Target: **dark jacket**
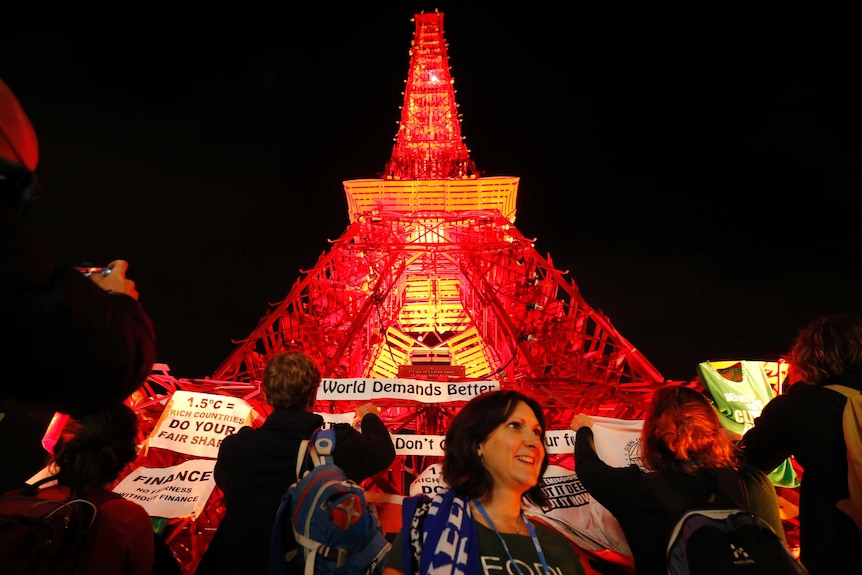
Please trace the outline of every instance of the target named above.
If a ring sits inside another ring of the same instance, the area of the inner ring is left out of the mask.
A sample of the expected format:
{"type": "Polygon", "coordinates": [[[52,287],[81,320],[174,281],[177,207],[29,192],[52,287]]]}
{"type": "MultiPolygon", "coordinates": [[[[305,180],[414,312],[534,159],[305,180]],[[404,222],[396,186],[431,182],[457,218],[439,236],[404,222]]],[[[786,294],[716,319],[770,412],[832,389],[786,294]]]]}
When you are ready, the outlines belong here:
{"type": "Polygon", "coordinates": [[[144,382],[156,358],[155,332],[148,316],[137,300],[127,295],[109,293],[71,267],[58,265],[46,247],[33,238],[20,219],[7,205],[0,203],[0,333],[3,373],[0,377],[0,415],[0,445],[6,461],[0,470],[0,491],[17,487],[44,465],[47,455],[39,443],[55,410],[77,416],[102,410],[125,399],[144,382]]]}
{"type": "MultiPolygon", "coordinates": [[[[848,497],[846,446],[843,435],[842,418],[846,397],[835,391],[800,382],[791,386],[786,393],[771,400],[764,408],[752,427],[744,436],[741,443],[746,461],[763,470],[772,469],[791,454],[803,469],[799,495],[800,559],[812,575],[842,572],[842,565],[862,565],[862,534],[851,519],[835,507],[836,501],[848,497]]],[[[830,380],[825,384],[839,384],[862,390],[862,374],[852,374],[830,380]]]]}
{"type": "MultiPolygon", "coordinates": [[[[636,573],[640,575],[667,575],[666,548],[674,518],[670,517],[666,506],[646,473],[636,465],[620,468],[608,466],[597,456],[592,431],[588,426],[577,430],[575,448],[575,472],[592,499],[606,508],[618,522],[631,549],[636,573]]],[[[754,468],[743,467],[738,474],[745,488],[747,500],[740,500],[740,492],[726,495],[738,506],[749,510],[763,519],[784,539],[784,534],[776,494],[773,486],[765,474],[754,468]]],[[[683,499],[680,504],[685,507],[705,503],[718,482],[715,474],[705,473],[695,476],[679,472],[660,471],[669,484],[676,488],[683,499]]]]}
{"type": "MultiPolygon", "coordinates": [[[[250,575],[267,574],[269,546],[272,525],[282,497],[290,485],[296,481],[296,461],[301,440],[310,438],[313,431],[323,424],[322,416],[299,410],[275,410],[257,430],[246,427],[222,441],[214,473],[216,483],[224,494],[225,514],[198,572],[250,575]]],[[[394,460],[395,452],[391,437],[383,422],[375,414],[367,414],[362,420],[360,433],[348,424],[336,425],[335,463],[343,469],[348,477],[358,483],[385,469],[394,460]]]]}

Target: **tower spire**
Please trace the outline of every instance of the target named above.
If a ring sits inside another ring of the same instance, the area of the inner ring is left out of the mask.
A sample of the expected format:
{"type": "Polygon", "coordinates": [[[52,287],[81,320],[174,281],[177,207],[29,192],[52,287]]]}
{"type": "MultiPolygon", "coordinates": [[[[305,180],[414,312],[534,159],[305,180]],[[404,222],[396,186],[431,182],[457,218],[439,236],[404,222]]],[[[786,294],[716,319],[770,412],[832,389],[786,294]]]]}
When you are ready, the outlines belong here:
{"type": "Polygon", "coordinates": [[[400,121],[391,158],[385,168],[383,179],[406,180],[460,179],[477,177],[476,168],[463,141],[453,82],[450,72],[443,28],[443,14],[436,11],[432,13],[423,13],[414,15],[415,29],[410,53],[411,58],[400,121]]]}

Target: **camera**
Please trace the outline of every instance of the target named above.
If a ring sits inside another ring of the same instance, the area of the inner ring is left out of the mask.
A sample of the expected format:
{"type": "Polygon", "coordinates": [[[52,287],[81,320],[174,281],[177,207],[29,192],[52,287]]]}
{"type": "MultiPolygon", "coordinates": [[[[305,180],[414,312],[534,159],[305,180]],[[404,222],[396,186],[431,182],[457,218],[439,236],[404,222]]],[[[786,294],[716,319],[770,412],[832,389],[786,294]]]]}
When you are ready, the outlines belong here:
{"type": "Polygon", "coordinates": [[[100,275],[104,277],[108,276],[111,272],[113,268],[104,267],[100,267],[85,265],[80,265],[75,268],[86,277],[89,277],[93,275],[100,275]]]}

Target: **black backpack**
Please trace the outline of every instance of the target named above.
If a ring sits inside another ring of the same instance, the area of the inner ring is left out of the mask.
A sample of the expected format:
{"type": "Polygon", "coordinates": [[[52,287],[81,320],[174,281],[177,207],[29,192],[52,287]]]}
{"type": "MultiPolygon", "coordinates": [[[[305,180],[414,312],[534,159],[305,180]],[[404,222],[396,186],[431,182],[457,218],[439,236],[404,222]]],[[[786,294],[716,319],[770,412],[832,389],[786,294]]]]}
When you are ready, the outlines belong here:
{"type": "Polygon", "coordinates": [[[85,550],[89,543],[89,534],[97,513],[98,506],[106,500],[122,497],[116,493],[95,492],[86,498],[72,497],[66,500],[52,500],[38,497],[39,486],[57,478],[52,476],[19,489],[12,490],[0,496],[0,575],[24,575],[73,574],[77,572],[85,550]]]}
{"type": "Polygon", "coordinates": [[[808,572],[793,556],[785,544],[768,523],[738,505],[734,501],[747,501],[744,485],[736,472],[729,470],[716,479],[716,486],[708,500],[694,507],[683,506],[681,496],[661,473],[649,473],[648,480],[665,508],[671,521],[671,529],[667,545],[667,566],[669,575],[759,575],[765,573],[773,575],[804,575],[808,572]],[[732,498],[725,494],[736,491],[737,496],[732,498]]]}

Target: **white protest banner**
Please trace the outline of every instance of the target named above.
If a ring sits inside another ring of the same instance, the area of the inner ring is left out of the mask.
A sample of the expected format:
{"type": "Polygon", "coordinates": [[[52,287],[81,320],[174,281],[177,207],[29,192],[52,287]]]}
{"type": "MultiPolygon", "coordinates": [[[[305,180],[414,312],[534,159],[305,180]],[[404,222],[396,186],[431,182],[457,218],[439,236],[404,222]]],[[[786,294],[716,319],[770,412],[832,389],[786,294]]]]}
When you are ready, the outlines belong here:
{"type": "Polygon", "coordinates": [[[127,476],[114,488],[114,492],[143,506],[150,516],[170,518],[183,517],[197,517],[203,509],[215,485],[213,474],[215,460],[198,459],[187,461],[179,465],[165,468],[156,468],[138,467],[127,476]]]}
{"type": "Polygon", "coordinates": [[[626,467],[632,464],[636,464],[643,469],[641,462],[640,434],[643,427],[643,420],[628,420],[599,416],[593,416],[593,434],[597,453],[606,464],[615,467],[626,467]]]}
{"type": "Polygon", "coordinates": [[[324,428],[332,428],[335,424],[344,423],[351,424],[355,419],[355,412],[335,414],[323,412],[314,412],[324,418],[324,428]]]}
{"type": "MultiPolygon", "coordinates": [[[[623,555],[631,556],[631,552],[620,527],[613,515],[597,501],[591,499],[577,477],[576,472],[556,465],[550,465],[544,476],[546,485],[544,490],[550,501],[550,507],[543,509],[532,509],[531,513],[542,516],[581,546],[588,549],[610,549],[623,555]]],[[[604,462],[613,467],[625,467],[641,463],[640,436],[644,420],[626,420],[593,415],[593,432],[597,453],[604,462]]],[[[573,453],[574,431],[556,431],[546,433],[546,441],[550,436],[557,437],[555,449],[566,447],[568,453],[573,453]]],[[[554,453],[549,446],[549,453],[554,453]]]]}
{"type": "Polygon", "coordinates": [[[149,437],[149,445],[172,450],[176,452],[204,457],[216,458],[223,438],[236,432],[244,425],[250,425],[255,415],[253,408],[244,400],[228,396],[178,390],[172,394],[160,418],[149,437]]]}
{"type": "Polygon", "coordinates": [[[565,454],[574,455],[575,434],[572,430],[557,431],[547,430],[545,436],[545,442],[546,452],[550,455],[556,455],[565,454]]]}
{"type": "Polygon", "coordinates": [[[363,378],[359,379],[323,379],[316,398],[319,401],[389,399],[415,400],[424,403],[442,403],[456,401],[467,401],[484,392],[500,389],[500,383],[496,381],[464,382],[438,382],[408,379],[382,379],[363,378]]]}
{"type": "Polygon", "coordinates": [[[404,434],[402,435],[394,435],[393,440],[395,447],[396,455],[401,455],[444,456],[443,448],[445,443],[445,436],[441,435],[420,435],[404,434]]]}
{"type": "Polygon", "coordinates": [[[409,495],[412,496],[423,494],[432,497],[440,491],[449,488],[442,478],[442,463],[435,463],[428,466],[409,486],[409,495]]]}
{"type": "Polygon", "coordinates": [[[545,485],[543,491],[549,502],[547,507],[541,508],[530,505],[528,511],[529,515],[539,516],[553,525],[582,548],[596,550],[611,549],[624,555],[630,556],[631,552],[620,527],[615,518],[607,512],[596,515],[594,507],[599,504],[592,500],[574,471],[555,465],[549,465],[543,477],[545,485]]]}
{"type": "MultiPolygon", "coordinates": [[[[396,455],[435,456],[444,456],[445,435],[427,435],[399,434],[392,437],[395,445],[396,455]]],[[[550,455],[565,454],[573,456],[575,433],[569,430],[562,431],[547,431],[545,439],[546,452],[550,455]]]]}

